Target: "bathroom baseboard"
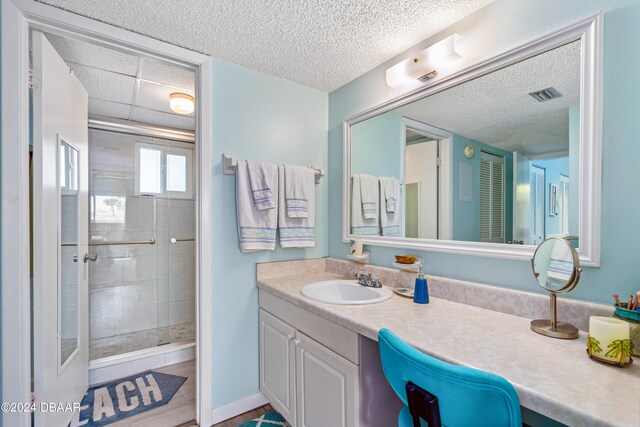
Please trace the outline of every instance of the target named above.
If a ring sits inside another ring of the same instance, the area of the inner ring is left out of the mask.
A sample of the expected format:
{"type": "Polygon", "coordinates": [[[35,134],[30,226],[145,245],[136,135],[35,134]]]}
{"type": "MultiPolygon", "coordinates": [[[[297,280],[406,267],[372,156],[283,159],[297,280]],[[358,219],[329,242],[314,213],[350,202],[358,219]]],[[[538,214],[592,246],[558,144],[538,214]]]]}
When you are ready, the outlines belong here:
{"type": "Polygon", "coordinates": [[[98,384],[103,382],[110,381],[150,369],[154,369],[195,359],[195,343],[181,344],[172,347],[164,346],[151,349],[103,359],[91,362],[89,374],[89,381],[90,385],[98,384]]]}
{"type": "Polygon", "coordinates": [[[219,407],[212,410],[212,415],[211,420],[213,424],[221,422],[262,406],[269,402],[262,393],[258,392],[258,393],[248,396],[244,398],[219,407]]]}

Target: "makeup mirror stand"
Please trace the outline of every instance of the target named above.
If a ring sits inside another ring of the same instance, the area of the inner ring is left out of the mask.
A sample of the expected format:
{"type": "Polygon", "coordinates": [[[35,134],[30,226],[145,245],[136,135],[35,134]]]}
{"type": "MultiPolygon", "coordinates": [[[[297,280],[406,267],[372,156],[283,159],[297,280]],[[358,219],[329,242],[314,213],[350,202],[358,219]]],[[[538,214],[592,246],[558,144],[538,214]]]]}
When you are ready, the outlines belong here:
{"type": "Polygon", "coordinates": [[[535,332],[547,336],[560,339],[573,339],[578,338],[579,334],[578,329],[569,323],[563,322],[557,320],[557,294],[569,292],[574,289],[579,281],[582,269],[579,265],[579,258],[577,252],[569,240],[578,240],[573,236],[569,236],[565,238],[551,238],[544,241],[539,245],[531,261],[534,274],[540,286],[549,292],[550,300],[550,319],[538,319],[531,321],[530,327],[535,332]],[[543,283],[540,282],[540,273],[536,271],[536,255],[545,257],[540,253],[540,248],[551,243],[566,245],[571,255],[572,268],[570,277],[563,285],[556,288],[550,287],[549,282],[543,283]]]}

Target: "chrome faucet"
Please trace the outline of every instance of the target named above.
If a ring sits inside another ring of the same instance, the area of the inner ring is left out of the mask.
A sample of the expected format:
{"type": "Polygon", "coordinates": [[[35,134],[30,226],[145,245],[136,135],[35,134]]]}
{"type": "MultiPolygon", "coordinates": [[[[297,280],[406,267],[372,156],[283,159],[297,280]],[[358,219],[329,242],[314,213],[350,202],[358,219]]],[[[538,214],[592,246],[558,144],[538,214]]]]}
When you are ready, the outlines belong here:
{"type": "Polygon", "coordinates": [[[377,274],[368,274],[363,271],[359,271],[356,275],[357,280],[359,284],[368,287],[379,288],[383,287],[377,274]]]}

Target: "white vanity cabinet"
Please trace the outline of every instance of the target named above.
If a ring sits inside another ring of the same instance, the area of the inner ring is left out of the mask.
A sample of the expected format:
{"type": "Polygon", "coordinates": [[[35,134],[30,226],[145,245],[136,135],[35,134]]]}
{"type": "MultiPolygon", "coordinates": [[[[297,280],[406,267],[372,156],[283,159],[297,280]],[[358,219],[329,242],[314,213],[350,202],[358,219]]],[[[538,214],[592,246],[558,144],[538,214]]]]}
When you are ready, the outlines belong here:
{"type": "Polygon", "coordinates": [[[261,292],[260,299],[260,390],[276,410],[280,412],[293,427],[359,427],[359,390],[358,335],[289,303],[261,292]]]}
{"type": "Polygon", "coordinates": [[[295,362],[296,356],[294,338],[295,340],[295,329],[265,311],[260,310],[260,388],[262,392],[283,417],[292,423],[295,418],[295,386],[296,366],[295,362]]]}
{"type": "Polygon", "coordinates": [[[305,427],[336,426],[344,427],[357,425],[358,401],[358,366],[302,334],[298,332],[296,340],[296,427],[305,427]]]}

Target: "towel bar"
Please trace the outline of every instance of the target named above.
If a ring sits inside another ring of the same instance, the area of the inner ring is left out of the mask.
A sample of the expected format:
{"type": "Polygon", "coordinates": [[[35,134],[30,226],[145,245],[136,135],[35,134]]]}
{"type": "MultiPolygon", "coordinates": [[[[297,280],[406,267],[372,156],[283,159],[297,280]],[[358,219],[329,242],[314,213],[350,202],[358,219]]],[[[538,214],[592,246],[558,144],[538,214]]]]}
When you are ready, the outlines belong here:
{"type": "MultiPolygon", "coordinates": [[[[236,171],[237,163],[237,159],[234,154],[226,153],[222,153],[223,171],[224,175],[235,175],[236,171]]],[[[325,169],[315,166],[311,166],[315,173],[315,181],[317,185],[321,178],[325,176],[325,169]]]]}

